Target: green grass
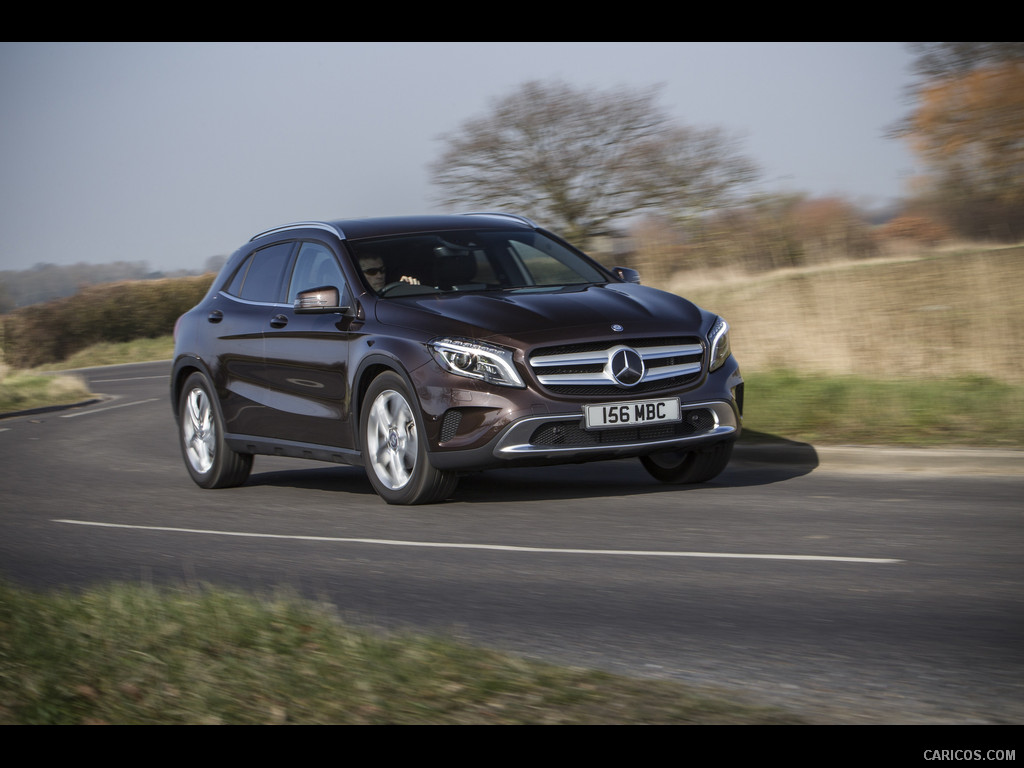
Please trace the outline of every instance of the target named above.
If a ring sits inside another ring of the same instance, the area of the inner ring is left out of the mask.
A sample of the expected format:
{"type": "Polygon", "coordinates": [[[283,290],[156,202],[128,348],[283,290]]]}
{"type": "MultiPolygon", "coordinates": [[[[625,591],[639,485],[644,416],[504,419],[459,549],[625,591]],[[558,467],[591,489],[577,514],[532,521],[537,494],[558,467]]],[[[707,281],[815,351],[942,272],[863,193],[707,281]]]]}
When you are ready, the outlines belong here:
{"type": "Polygon", "coordinates": [[[776,372],[746,374],[744,428],[801,442],[934,447],[982,447],[1024,449],[1024,387],[987,378],[966,376],[937,380],[874,380],[851,376],[832,376],[776,372]]]}
{"type": "Polygon", "coordinates": [[[82,379],[70,374],[53,375],[53,372],[69,371],[87,367],[169,359],[173,356],[173,339],[169,336],[156,338],[138,339],[130,342],[99,344],[77,353],[59,363],[45,366],[45,369],[29,371],[15,370],[3,364],[3,358],[0,354],[0,414],[16,412],[44,407],[75,404],[94,397],[82,379]]]}
{"type": "Polygon", "coordinates": [[[757,707],[669,681],[636,680],[585,669],[558,667],[474,647],[451,638],[375,633],[340,624],[332,608],[284,594],[260,598],[219,589],[171,590],[119,585],[74,592],[30,593],[0,582],[0,724],[769,724],[802,722],[796,715],[757,707]]]}
{"type": "Polygon", "coordinates": [[[46,366],[47,370],[67,370],[97,366],[164,360],[170,360],[173,356],[174,344],[172,336],[164,336],[155,338],[140,338],[129,342],[97,344],[72,355],[62,362],[46,366]]]}
{"type": "Polygon", "coordinates": [[[0,414],[58,405],[66,405],[84,401],[93,397],[84,381],[75,376],[50,374],[8,370],[0,362],[0,414]]]}

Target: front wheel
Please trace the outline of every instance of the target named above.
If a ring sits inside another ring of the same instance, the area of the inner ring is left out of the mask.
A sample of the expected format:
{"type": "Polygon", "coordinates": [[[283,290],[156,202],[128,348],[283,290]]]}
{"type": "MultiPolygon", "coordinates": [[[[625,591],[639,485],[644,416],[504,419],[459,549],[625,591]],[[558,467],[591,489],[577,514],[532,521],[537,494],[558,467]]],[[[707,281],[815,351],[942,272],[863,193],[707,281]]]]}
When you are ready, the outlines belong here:
{"type": "Polygon", "coordinates": [[[426,449],[425,439],[413,400],[404,381],[398,374],[388,371],[377,377],[370,385],[363,402],[360,422],[363,439],[363,452],[367,475],[376,492],[389,504],[411,505],[432,503],[447,498],[454,492],[458,479],[457,474],[436,469],[430,464],[426,449]]]}
{"type": "Polygon", "coordinates": [[[195,483],[204,488],[219,488],[236,486],[244,483],[250,474],[253,458],[251,454],[238,453],[230,448],[225,441],[223,423],[213,387],[202,373],[194,373],[186,380],[179,403],[178,416],[179,437],[186,467],[195,483]]]}
{"type": "Polygon", "coordinates": [[[645,469],[655,478],[662,482],[686,484],[700,483],[709,481],[721,473],[726,467],[730,460],[733,448],[733,440],[716,444],[709,448],[683,452],[666,452],[641,457],[641,461],[645,469]]]}

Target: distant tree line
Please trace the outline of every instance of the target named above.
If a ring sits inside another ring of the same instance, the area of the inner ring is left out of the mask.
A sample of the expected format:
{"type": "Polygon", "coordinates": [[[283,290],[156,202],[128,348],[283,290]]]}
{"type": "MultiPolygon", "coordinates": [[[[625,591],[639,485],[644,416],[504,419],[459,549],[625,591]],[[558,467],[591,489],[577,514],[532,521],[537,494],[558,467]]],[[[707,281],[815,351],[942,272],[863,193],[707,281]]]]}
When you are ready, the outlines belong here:
{"type": "Polygon", "coordinates": [[[172,272],[152,270],[145,261],[118,261],[100,264],[80,263],[65,265],[39,263],[23,270],[0,270],[0,315],[14,309],[73,295],[85,287],[123,281],[150,280],[177,277],[183,277],[217,271],[225,259],[222,255],[208,258],[202,270],[176,270],[172,272]]]}
{"type": "Polygon", "coordinates": [[[141,280],[151,276],[151,271],[145,262],[132,262],[118,261],[101,265],[82,263],[63,265],[40,263],[24,270],[14,271],[0,271],[0,291],[0,311],[8,311],[17,307],[38,303],[73,294],[85,286],[124,280],[141,280]]]}
{"type": "Polygon", "coordinates": [[[602,260],[639,269],[644,281],[655,285],[679,271],[713,268],[730,268],[746,272],[755,272],[820,265],[830,262],[864,259],[888,253],[895,249],[931,247],[951,240],[952,232],[940,222],[925,216],[883,213],[881,222],[873,220],[872,214],[841,198],[813,198],[801,195],[774,195],[748,201],[746,205],[719,210],[683,229],[665,217],[647,216],[632,224],[628,231],[601,256],[602,260]]]}

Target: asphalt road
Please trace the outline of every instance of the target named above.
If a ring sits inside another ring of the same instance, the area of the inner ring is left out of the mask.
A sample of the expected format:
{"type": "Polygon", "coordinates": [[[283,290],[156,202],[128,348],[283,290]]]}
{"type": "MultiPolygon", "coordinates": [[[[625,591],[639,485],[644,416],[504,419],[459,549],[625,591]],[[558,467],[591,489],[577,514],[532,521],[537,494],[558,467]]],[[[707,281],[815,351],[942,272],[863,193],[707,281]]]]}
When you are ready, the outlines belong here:
{"type": "Polygon", "coordinates": [[[380,502],[360,469],[257,456],[252,478],[243,488],[205,492],[192,484],[181,462],[167,392],[167,362],[86,371],[93,390],[109,397],[85,407],[0,419],[0,575],[31,587],[82,585],[118,580],[164,583],[203,582],[260,590],[282,585],[335,603],[344,616],[359,623],[440,631],[537,658],[729,689],[759,702],[795,708],[819,723],[1024,723],[1024,477],[973,472],[837,471],[807,446],[792,464],[736,461],[716,482],[695,488],[658,485],[633,461],[541,469],[492,471],[463,478],[456,500],[431,507],[395,508],[380,502]]]}

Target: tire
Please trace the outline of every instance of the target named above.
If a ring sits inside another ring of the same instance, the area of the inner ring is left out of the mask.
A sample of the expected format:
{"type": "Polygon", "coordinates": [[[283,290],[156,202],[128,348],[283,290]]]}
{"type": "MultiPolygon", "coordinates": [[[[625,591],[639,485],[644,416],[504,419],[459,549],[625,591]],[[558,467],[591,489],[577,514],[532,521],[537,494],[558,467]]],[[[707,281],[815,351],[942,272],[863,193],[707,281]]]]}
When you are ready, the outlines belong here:
{"type": "Polygon", "coordinates": [[[404,381],[398,374],[389,371],[381,374],[371,382],[362,405],[360,421],[360,432],[363,438],[363,454],[367,475],[376,492],[389,504],[412,505],[433,503],[449,497],[454,493],[458,480],[457,473],[438,470],[430,464],[426,449],[426,442],[419,413],[404,381]]]}
{"type": "Polygon", "coordinates": [[[733,448],[733,440],[716,444],[710,448],[685,452],[659,453],[641,457],[641,461],[644,467],[654,478],[665,483],[688,484],[707,482],[719,475],[729,463],[733,448]]]}
{"type": "Polygon", "coordinates": [[[185,465],[195,483],[201,487],[210,489],[238,486],[246,481],[251,471],[253,459],[251,454],[237,453],[226,444],[223,420],[213,387],[202,373],[194,373],[188,377],[182,390],[178,408],[179,437],[185,465]]]}

